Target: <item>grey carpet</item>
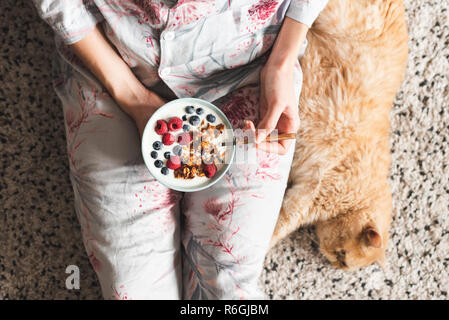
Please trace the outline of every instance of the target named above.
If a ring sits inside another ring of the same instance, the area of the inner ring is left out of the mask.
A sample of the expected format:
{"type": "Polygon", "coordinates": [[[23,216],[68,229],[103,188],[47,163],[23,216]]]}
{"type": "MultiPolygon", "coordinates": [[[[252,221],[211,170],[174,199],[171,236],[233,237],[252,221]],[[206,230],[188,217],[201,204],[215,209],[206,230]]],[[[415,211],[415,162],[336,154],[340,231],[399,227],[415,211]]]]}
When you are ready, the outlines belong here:
{"type": "MultiPolygon", "coordinates": [[[[269,252],[261,280],[269,299],[447,299],[449,290],[449,147],[449,1],[406,0],[410,40],[410,56],[406,77],[391,112],[393,161],[390,180],[394,195],[394,217],[391,230],[391,240],[388,250],[388,267],[383,271],[375,265],[359,271],[347,272],[333,269],[318,252],[312,240],[314,236],[312,228],[302,229],[269,252]]],[[[40,21],[30,1],[18,0],[3,0],[0,7],[0,158],[0,299],[92,299],[101,298],[99,287],[82,245],[79,227],[73,209],[73,197],[68,174],[62,113],[59,102],[51,87],[51,67],[49,57],[53,50],[53,39],[51,29],[40,21]],[[81,273],[81,289],[69,291],[65,287],[65,267],[70,264],[79,265],[81,273]]]]}

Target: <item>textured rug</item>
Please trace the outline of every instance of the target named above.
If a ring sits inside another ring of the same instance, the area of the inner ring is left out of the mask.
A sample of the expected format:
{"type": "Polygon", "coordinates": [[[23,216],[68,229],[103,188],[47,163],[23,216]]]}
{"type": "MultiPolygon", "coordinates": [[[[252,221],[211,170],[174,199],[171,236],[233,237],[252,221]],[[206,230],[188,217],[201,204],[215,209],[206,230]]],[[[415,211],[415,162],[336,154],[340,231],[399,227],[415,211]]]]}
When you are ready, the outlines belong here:
{"type": "MultiPolygon", "coordinates": [[[[314,242],[315,237],[312,228],[302,229],[268,252],[261,283],[270,299],[447,299],[449,291],[449,75],[449,1],[406,0],[409,39],[410,57],[406,76],[391,113],[392,136],[391,145],[393,161],[390,180],[394,197],[394,214],[388,251],[389,262],[385,270],[372,266],[359,271],[347,272],[334,269],[319,253],[314,242]]],[[[3,0],[0,7],[0,158],[0,299],[101,299],[99,285],[85,253],[73,207],[73,196],[68,174],[63,119],[59,102],[51,87],[51,67],[49,57],[54,49],[52,31],[38,17],[29,0],[3,0]],[[68,291],[65,287],[65,268],[72,263],[80,267],[81,289],[68,291]]]]}

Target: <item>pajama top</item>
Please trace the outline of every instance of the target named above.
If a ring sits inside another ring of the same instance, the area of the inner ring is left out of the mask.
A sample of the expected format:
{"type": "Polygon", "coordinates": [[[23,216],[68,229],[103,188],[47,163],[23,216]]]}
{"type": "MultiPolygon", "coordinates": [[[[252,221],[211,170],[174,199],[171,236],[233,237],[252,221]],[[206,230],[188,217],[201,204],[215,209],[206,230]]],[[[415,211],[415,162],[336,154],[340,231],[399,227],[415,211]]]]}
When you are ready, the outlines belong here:
{"type": "Polygon", "coordinates": [[[178,98],[192,97],[213,101],[236,89],[252,83],[258,83],[260,71],[268,56],[285,15],[310,27],[328,0],[152,0],[33,0],[41,16],[54,30],[58,38],[67,44],[72,44],[80,40],[92,30],[97,23],[101,23],[107,37],[115,46],[124,60],[143,84],[149,87],[162,79],[178,98]]]}

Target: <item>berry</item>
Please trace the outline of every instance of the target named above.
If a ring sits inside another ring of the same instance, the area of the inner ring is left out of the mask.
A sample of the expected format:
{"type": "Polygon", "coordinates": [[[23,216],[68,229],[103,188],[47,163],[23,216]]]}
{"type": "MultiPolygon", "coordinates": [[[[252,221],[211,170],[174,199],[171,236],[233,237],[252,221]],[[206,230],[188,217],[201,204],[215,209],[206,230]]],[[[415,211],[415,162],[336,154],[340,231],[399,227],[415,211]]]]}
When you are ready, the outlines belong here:
{"type": "Polygon", "coordinates": [[[163,120],[157,120],[155,128],[156,133],[160,135],[164,134],[164,133],[168,132],[168,127],[167,123],[163,120]]]}
{"type": "Polygon", "coordinates": [[[194,115],[195,116],[191,116],[189,120],[190,124],[194,126],[198,126],[196,125],[200,124],[200,118],[198,116],[194,115]]]}
{"type": "Polygon", "coordinates": [[[193,106],[187,106],[185,109],[186,113],[190,114],[194,113],[195,109],[193,106]]]}
{"type": "Polygon", "coordinates": [[[156,151],[152,151],[151,154],[150,154],[153,159],[156,159],[158,157],[158,153],[156,151]]]}
{"type": "Polygon", "coordinates": [[[183,115],[182,118],[183,121],[187,121],[187,115],[183,115]]]}
{"type": "Polygon", "coordinates": [[[184,132],[188,132],[190,130],[190,126],[188,124],[184,124],[182,128],[184,132]]]}
{"type": "Polygon", "coordinates": [[[170,133],[165,133],[162,138],[162,141],[164,145],[169,145],[173,144],[175,140],[174,136],[170,133]]]}
{"type": "Polygon", "coordinates": [[[182,153],[182,147],[178,145],[177,145],[173,148],[172,152],[173,150],[173,152],[176,156],[180,156],[182,153]]]}
{"type": "Polygon", "coordinates": [[[167,175],[169,173],[169,169],[166,167],[162,167],[161,172],[163,175],[167,175]]]}
{"type": "Polygon", "coordinates": [[[163,166],[163,162],[160,160],[156,160],[154,163],[155,167],[157,168],[161,168],[163,166]]]}
{"type": "Polygon", "coordinates": [[[167,164],[166,164],[169,169],[175,170],[181,166],[181,160],[179,156],[171,156],[169,160],[167,162],[167,164]]]}
{"type": "Polygon", "coordinates": [[[170,131],[176,131],[181,129],[183,124],[183,120],[178,117],[173,117],[169,120],[168,125],[168,127],[170,131]]]}
{"type": "Polygon", "coordinates": [[[204,109],[200,108],[197,108],[196,111],[197,114],[200,115],[204,113],[204,109]]]}
{"type": "Polygon", "coordinates": [[[181,145],[185,145],[189,144],[192,140],[192,136],[191,134],[187,132],[182,132],[184,133],[179,134],[177,138],[177,142],[181,145]]]}
{"type": "Polygon", "coordinates": [[[208,114],[206,117],[207,121],[211,122],[212,123],[216,121],[216,117],[212,114],[208,114]]]}
{"type": "Polygon", "coordinates": [[[155,141],[153,144],[153,149],[158,150],[160,150],[162,146],[162,143],[159,141],[155,141]]]}
{"type": "Polygon", "coordinates": [[[164,158],[169,159],[170,157],[170,152],[168,151],[164,153],[164,158]]]}
{"type": "Polygon", "coordinates": [[[217,169],[215,165],[216,164],[204,164],[203,171],[205,173],[206,177],[211,178],[215,175],[217,169]]]}

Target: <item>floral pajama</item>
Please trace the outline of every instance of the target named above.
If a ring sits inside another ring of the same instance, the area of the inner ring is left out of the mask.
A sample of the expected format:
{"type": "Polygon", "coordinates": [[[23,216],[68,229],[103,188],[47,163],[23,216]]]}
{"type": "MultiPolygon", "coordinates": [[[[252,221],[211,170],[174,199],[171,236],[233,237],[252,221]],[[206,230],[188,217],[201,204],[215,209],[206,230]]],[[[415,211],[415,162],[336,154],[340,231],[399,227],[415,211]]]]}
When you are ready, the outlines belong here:
{"type": "MultiPolygon", "coordinates": [[[[86,69],[68,46],[79,40],[99,23],[108,38],[144,85],[167,99],[192,96],[212,102],[228,116],[234,128],[242,127],[244,119],[259,121],[259,75],[285,14],[310,25],[327,1],[291,1],[266,0],[237,2],[226,0],[205,1],[197,0],[164,1],[98,0],[68,1],[58,0],[34,0],[41,15],[57,32],[53,71],[54,87],[62,103],[64,115],[71,180],[75,197],[75,207],[88,257],[98,276],[104,297],[108,299],[244,299],[264,298],[257,284],[265,256],[281,205],[293,155],[293,145],[287,155],[279,156],[249,147],[250,161],[236,162],[219,182],[205,190],[192,193],[182,193],[168,189],[156,181],[149,173],[142,159],[139,136],[134,123],[120,108],[94,76],[86,69]],[[213,29],[227,22],[235,23],[221,43],[214,42],[213,29]],[[209,39],[203,35],[209,33],[209,39]]],[[[295,68],[295,90],[298,101],[303,77],[297,62],[295,68]]]]}

